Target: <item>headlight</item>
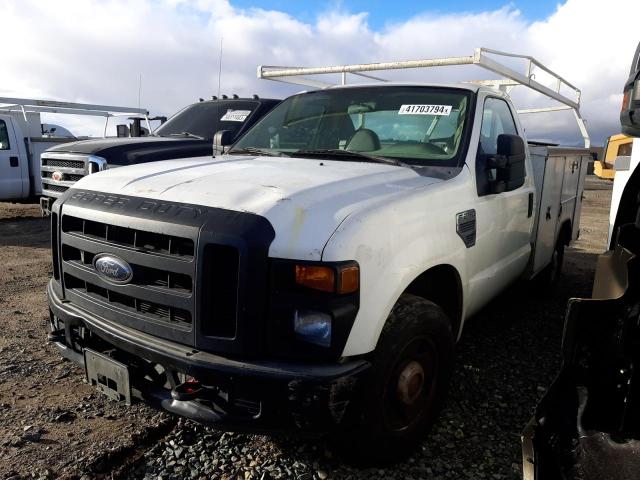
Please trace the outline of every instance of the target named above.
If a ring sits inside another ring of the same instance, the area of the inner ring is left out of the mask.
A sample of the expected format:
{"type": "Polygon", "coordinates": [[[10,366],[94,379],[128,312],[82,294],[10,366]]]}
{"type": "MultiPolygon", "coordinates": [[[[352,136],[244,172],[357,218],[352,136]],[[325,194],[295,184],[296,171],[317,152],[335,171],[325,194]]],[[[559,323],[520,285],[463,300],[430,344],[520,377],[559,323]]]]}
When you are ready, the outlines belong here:
{"type": "Polygon", "coordinates": [[[360,293],[360,270],[357,262],[352,260],[327,262],[280,259],[275,258],[270,260],[270,288],[268,320],[266,332],[268,348],[274,354],[288,357],[330,361],[340,358],[359,309],[360,293]]]}
{"type": "Polygon", "coordinates": [[[324,347],[331,347],[332,318],[328,314],[311,310],[296,310],[294,314],[294,330],[297,338],[304,341],[324,347]]]}

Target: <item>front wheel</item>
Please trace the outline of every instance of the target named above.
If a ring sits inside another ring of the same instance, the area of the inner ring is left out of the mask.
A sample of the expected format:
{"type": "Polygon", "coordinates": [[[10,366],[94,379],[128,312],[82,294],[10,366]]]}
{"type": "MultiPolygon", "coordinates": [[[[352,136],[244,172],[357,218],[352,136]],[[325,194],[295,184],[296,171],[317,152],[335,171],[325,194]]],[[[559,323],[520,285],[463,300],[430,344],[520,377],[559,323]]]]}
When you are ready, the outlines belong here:
{"type": "Polygon", "coordinates": [[[426,434],[437,417],[447,390],[452,370],[454,347],[454,340],[450,321],[440,307],[429,301],[410,294],[403,294],[389,315],[375,351],[371,369],[363,380],[360,399],[352,405],[352,422],[347,432],[341,436],[341,444],[344,455],[359,462],[374,463],[393,461],[409,454],[426,434]]]}

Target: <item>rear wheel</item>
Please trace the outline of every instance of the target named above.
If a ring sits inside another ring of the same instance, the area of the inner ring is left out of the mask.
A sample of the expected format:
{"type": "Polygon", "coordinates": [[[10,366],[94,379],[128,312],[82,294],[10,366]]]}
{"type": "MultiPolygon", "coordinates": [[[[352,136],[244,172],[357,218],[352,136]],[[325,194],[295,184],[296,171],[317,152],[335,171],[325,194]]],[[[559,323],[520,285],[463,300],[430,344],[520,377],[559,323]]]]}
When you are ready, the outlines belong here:
{"type": "Polygon", "coordinates": [[[561,234],[557,241],[549,264],[541,274],[541,281],[544,288],[555,288],[558,284],[562,275],[564,259],[565,242],[564,238],[561,234]]]}
{"type": "Polygon", "coordinates": [[[360,462],[377,463],[395,460],[409,454],[428,431],[439,413],[450,379],[453,360],[454,342],[450,321],[438,305],[413,295],[403,294],[394,307],[386,323],[374,354],[373,365],[364,381],[361,399],[353,404],[351,427],[346,434],[341,435],[340,443],[345,455],[360,462]]]}

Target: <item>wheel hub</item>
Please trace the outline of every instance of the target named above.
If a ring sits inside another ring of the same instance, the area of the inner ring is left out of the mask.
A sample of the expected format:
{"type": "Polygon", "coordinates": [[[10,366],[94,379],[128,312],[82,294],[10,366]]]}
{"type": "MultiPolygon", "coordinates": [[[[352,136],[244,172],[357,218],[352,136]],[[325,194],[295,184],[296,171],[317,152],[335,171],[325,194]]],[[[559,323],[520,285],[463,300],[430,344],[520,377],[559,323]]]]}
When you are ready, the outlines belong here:
{"type": "Polygon", "coordinates": [[[425,374],[422,366],[419,362],[412,360],[403,368],[398,378],[397,387],[397,397],[403,404],[408,406],[413,405],[420,396],[424,387],[425,374]]]}

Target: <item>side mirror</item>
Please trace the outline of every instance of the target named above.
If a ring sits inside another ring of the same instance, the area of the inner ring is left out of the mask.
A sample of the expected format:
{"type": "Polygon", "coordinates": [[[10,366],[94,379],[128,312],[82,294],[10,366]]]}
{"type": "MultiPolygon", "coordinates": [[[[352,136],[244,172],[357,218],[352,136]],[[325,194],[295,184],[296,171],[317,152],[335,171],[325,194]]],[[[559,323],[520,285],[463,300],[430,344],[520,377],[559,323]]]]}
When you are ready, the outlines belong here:
{"type": "Polygon", "coordinates": [[[220,130],[215,133],[213,139],[213,153],[214,155],[218,152],[224,153],[224,147],[233,144],[233,135],[231,131],[227,130],[220,130]]]}
{"type": "Polygon", "coordinates": [[[500,193],[517,189],[524,184],[526,174],[525,161],[526,157],[524,140],[520,136],[512,134],[499,134],[497,141],[497,154],[489,158],[487,162],[487,168],[495,171],[495,177],[490,183],[490,189],[491,193],[500,193]]]}

